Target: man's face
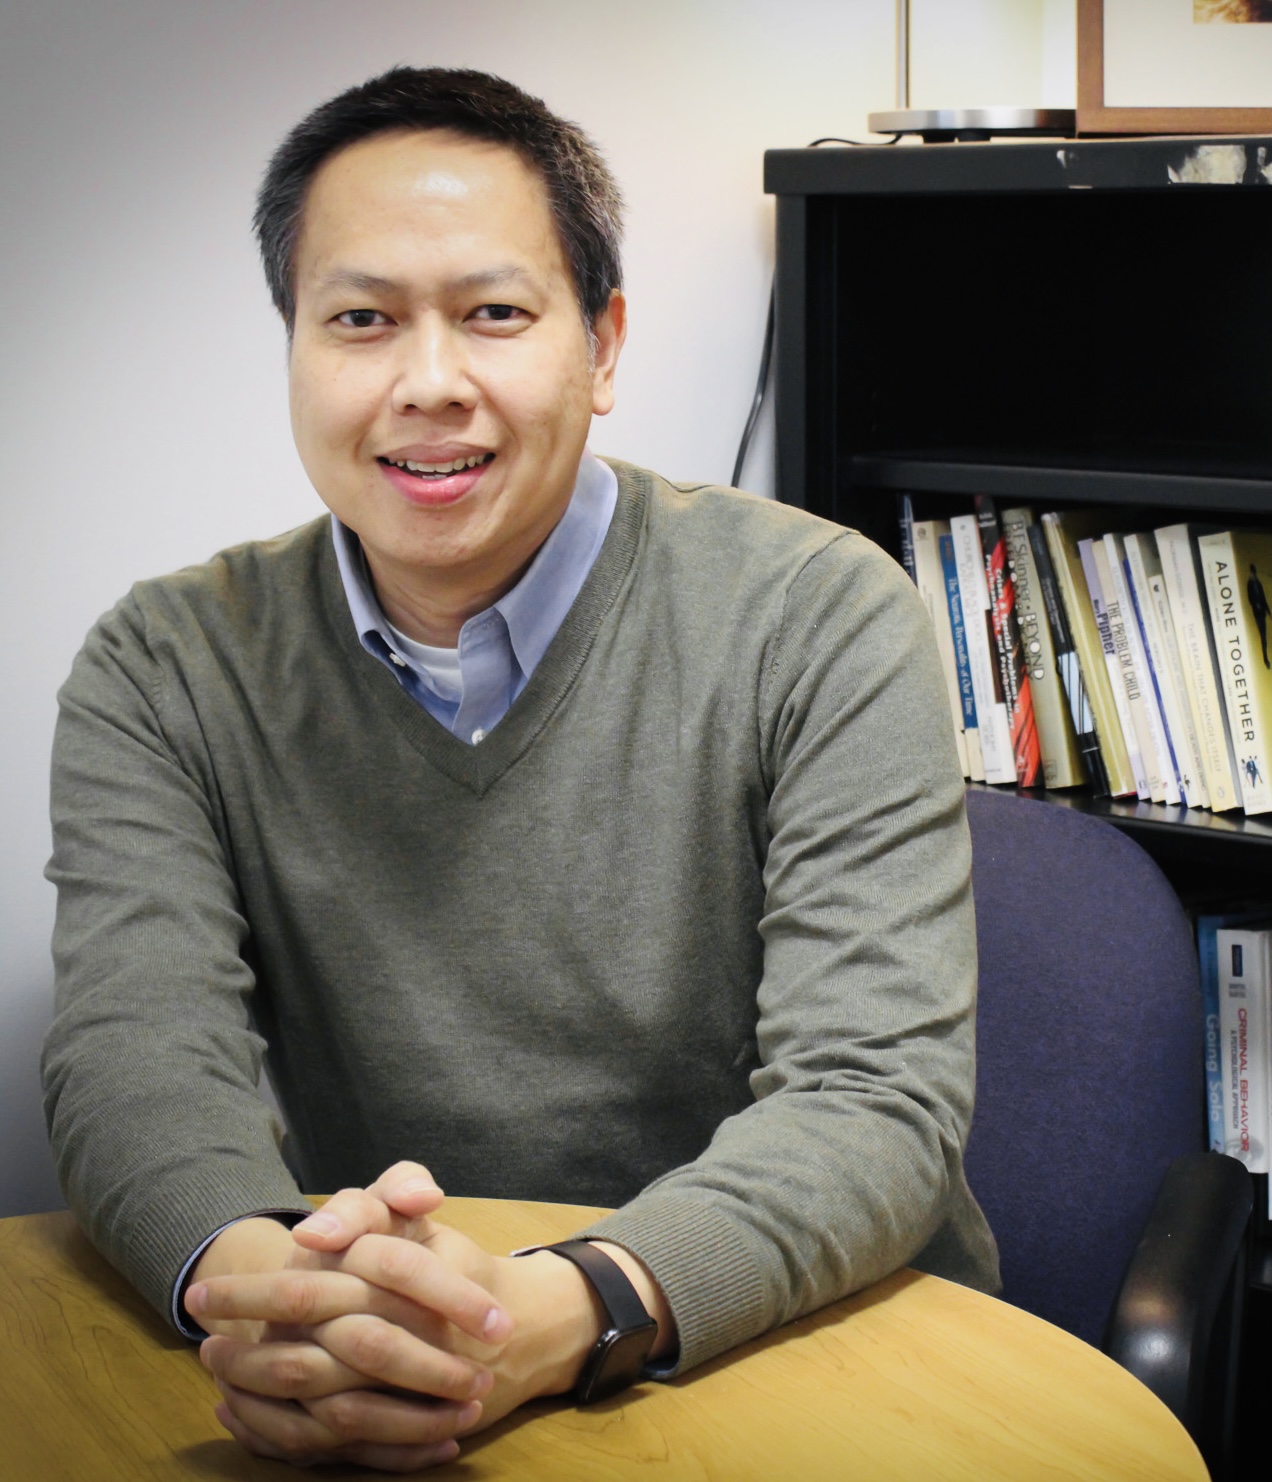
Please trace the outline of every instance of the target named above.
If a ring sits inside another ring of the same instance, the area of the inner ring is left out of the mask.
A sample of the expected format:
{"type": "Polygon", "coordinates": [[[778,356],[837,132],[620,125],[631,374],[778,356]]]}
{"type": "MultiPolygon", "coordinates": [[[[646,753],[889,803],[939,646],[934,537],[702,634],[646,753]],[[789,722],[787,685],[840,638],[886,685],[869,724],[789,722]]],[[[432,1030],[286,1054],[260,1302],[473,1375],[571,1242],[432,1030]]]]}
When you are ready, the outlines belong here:
{"type": "Polygon", "coordinates": [[[442,131],[383,134],[350,146],[325,162],[310,185],[296,260],[296,319],[290,359],[291,421],[302,462],[319,495],[339,519],[358,534],[390,616],[401,617],[411,593],[434,588],[489,604],[513,584],[567,506],[593,413],[610,410],[614,364],[623,338],[623,303],[618,296],[594,327],[600,343],[595,361],[541,180],[513,151],[442,131]]]}

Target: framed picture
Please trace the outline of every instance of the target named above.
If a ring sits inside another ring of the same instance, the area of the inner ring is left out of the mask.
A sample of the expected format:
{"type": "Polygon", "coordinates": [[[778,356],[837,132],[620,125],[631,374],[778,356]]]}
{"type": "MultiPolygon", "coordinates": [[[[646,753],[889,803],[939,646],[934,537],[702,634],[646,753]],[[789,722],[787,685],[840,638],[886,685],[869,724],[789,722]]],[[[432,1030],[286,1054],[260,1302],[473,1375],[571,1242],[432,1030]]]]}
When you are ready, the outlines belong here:
{"type": "Polygon", "coordinates": [[[1272,0],[1078,0],[1078,134],[1272,134],[1272,0]]]}

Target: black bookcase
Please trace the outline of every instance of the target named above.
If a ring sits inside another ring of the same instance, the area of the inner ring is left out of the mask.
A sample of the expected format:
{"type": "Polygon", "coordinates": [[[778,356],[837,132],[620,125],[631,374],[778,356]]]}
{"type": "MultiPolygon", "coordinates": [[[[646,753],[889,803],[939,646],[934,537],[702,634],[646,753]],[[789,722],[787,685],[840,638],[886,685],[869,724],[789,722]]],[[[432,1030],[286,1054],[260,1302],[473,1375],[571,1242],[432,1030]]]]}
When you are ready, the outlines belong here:
{"type": "MultiPolygon", "coordinates": [[[[1272,137],[1029,142],[774,150],[765,155],[765,189],[777,197],[776,394],[779,499],[861,530],[899,557],[898,495],[910,493],[917,519],[965,512],[977,492],[1044,510],[1094,504],[1114,505],[1125,531],[1188,519],[1215,526],[1272,525],[1272,137]]],[[[1051,802],[1100,814],[1132,834],[1158,861],[1183,897],[1196,903],[1272,896],[1272,814],[1253,817],[1094,797],[1085,789],[1035,793],[1051,802]]],[[[1254,1417],[1272,1380],[1272,1238],[1261,1177],[1248,1293],[1241,1448],[1264,1464],[1265,1442],[1254,1417]]]]}
{"type": "MultiPolygon", "coordinates": [[[[898,495],[909,492],[918,519],[967,511],[976,492],[1043,510],[1095,503],[1119,506],[1119,525],[1128,530],[1188,519],[1224,526],[1272,523],[1272,137],[908,145],[772,150],[765,155],[765,189],[777,197],[776,394],[779,499],[860,529],[898,556],[898,495]]],[[[1053,802],[1102,814],[1136,836],[1186,895],[1272,889],[1272,818],[1097,798],[1084,790],[1039,794],[1053,802]]]]}

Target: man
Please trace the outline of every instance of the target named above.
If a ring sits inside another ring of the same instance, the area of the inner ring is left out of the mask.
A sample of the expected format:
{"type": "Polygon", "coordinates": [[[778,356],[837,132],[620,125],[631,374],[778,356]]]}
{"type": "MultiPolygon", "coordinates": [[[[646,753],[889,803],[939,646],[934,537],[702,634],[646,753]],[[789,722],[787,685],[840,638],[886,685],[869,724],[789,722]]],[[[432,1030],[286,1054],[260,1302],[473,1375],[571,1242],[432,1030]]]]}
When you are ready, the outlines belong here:
{"type": "Polygon", "coordinates": [[[539,1394],[612,1392],[642,1374],[673,1374],[909,1263],[988,1288],[997,1281],[992,1240],[961,1174],[973,1085],[974,940],[961,786],[938,665],[922,605],[895,566],[856,534],[732,491],[682,487],[585,452],[591,415],[608,412],[626,324],[617,253],[617,192],[589,141],[514,87],[478,73],[398,69],[320,107],[279,148],[261,190],[256,221],[271,288],[289,333],[292,422],[301,459],[333,518],[137,588],[91,633],[63,693],[54,769],[57,1013],[44,1056],[49,1124],[67,1197],[98,1244],[202,1349],[225,1399],[217,1414],[245,1445],[265,1455],[408,1470],[452,1457],[460,1437],[539,1394]],[[449,1192],[621,1205],[578,1247],[495,1258],[433,1220],[442,1184],[449,1192]],[[264,1052],[290,1128],[286,1159],[256,1085],[264,1052]],[[347,1187],[316,1217],[299,1193],[347,1187]]]}

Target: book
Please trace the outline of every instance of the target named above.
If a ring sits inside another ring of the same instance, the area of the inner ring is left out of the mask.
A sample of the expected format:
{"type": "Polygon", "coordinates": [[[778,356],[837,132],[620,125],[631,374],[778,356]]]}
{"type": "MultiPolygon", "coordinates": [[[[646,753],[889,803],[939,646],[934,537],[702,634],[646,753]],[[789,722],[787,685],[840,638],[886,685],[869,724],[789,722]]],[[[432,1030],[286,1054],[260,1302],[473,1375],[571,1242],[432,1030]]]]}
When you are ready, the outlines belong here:
{"type": "Polygon", "coordinates": [[[1111,575],[1107,573],[1107,560],[1103,558],[1102,535],[1079,540],[1078,547],[1087,594],[1095,620],[1116,717],[1134,780],[1134,791],[1139,798],[1149,799],[1150,791],[1137,728],[1134,723],[1123,667],[1113,624],[1113,615],[1119,618],[1118,634],[1125,640],[1119,613],[1110,614],[1110,603],[1116,610],[1116,598],[1111,589],[1111,575]],[[1106,580],[1110,590],[1106,593],[1106,580]]]}
{"type": "Polygon", "coordinates": [[[1152,801],[1176,805],[1182,801],[1177,775],[1146,653],[1139,619],[1127,578],[1124,540],[1119,534],[1107,533],[1103,538],[1105,557],[1120,620],[1123,647],[1119,649],[1134,721],[1138,733],[1152,801]]]}
{"type": "Polygon", "coordinates": [[[1246,1164],[1252,1173],[1268,1173],[1269,1095],[1269,1071],[1272,1066],[1269,1037],[1269,1009],[1272,998],[1272,927],[1252,926],[1220,927],[1216,934],[1221,1063],[1224,1100],[1224,1151],[1246,1164]]]}
{"type": "Polygon", "coordinates": [[[1180,658],[1154,537],[1149,533],[1129,534],[1124,539],[1128,583],[1135,608],[1183,802],[1193,808],[1209,806],[1200,747],[1187,701],[1180,658]]]}
{"type": "Polygon", "coordinates": [[[900,539],[901,563],[913,582],[917,583],[913,531],[914,523],[913,506],[910,494],[902,493],[897,496],[897,509],[900,539]]]}
{"type": "Polygon", "coordinates": [[[992,499],[977,495],[974,504],[984,559],[992,622],[992,636],[1010,732],[1016,781],[1021,787],[1034,787],[1042,782],[1042,764],[1033,705],[1032,688],[1025,663],[1016,612],[1015,586],[1008,557],[1006,541],[992,499]]]}
{"type": "Polygon", "coordinates": [[[1219,929],[1252,924],[1260,921],[1266,913],[1255,909],[1239,909],[1215,914],[1201,914],[1195,919],[1203,1018],[1203,1054],[1205,1075],[1208,1142],[1210,1150],[1223,1153],[1226,1145],[1224,1075],[1220,1025],[1218,935],[1219,929]]]}
{"type": "Polygon", "coordinates": [[[1208,602],[1205,598],[1196,543],[1197,528],[1186,524],[1157,528],[1154,533],[1162,566],[1162,572],[1183,667],[1186,692],[1201,750],[1206,788],[1212,811],[1225,811],[1241,805],[1235,755],[1228,731],[1225,705],[1220,687],[1208,602]]]}
{"type": "Polygon", "coordinates": [[[963,777],[970,777],[964,728],[963,710],[950,616],[939,546],[940,537],[949,533],[948,522],[939,521],[912,521],[911,526],[911,552],[915,582],[933,624],[955,732],[956,745],[963,777]]]}
{"type": "Polygon", "coordinates": [[[1039,522],[1026,527],[1055,657],[1055,663],[1068,703],[1068,714],[1082,766],[1096,796],[1109,794],[1109,785],[1100,753],[1090,701],[1057,581],[1044,528],[1039,522]]]}
{"type": "Polygon", "coordinates": [[[1060,671],[1042,581],[1030,536],[1031,528],[1037,528],[1032,509],[1022,507],[1004,510],[1001,520],[1015,596],[1015,612],[1032,699],[1045,787],[1060,788],[1078,785],[1087,779],[1060,671]]]}
{"type": "Polygon", "coordinates": [[[960,515],[950,519],[950,533],[954,551],[985,776],[987,783],[1014,783],[1017,775],[1008,716],[999,669],[994,657],[993,620],[978,525],[974,515],[960,515]]]}
{"type": "Polygon", "coordinates": [[[1135,780],[1119,722],[1100,635],[1086,588],[1077,541],[1108,521],[1100,511],[1045,512],[1042,521],[1056,579],[1087,694],[1109,793],[1113,796],[1126,796],[1136,793],[1135,780]]]}
{"type": "Polygon", "coordinates": [[[957,575],[957,566],[952,539],[948,533],[942,533],[937,539],[944,580],[962,709],[964,735],[969,777],[974,781],[985,781],[985,771],[981,749],[970,663],[966,640],[966,630],[957,575]]]}
{"type": "Polygon", "coordinates": [[[1242,806],[1248,814],[1272,811],[1272,659],[1269,653],[1269,593],[1272,589],[1272,533],[1246,530],[1212,532],[1199,537],[1197,544],[1209,603],[1218,662],[1237,767],[1242,806]]]}

